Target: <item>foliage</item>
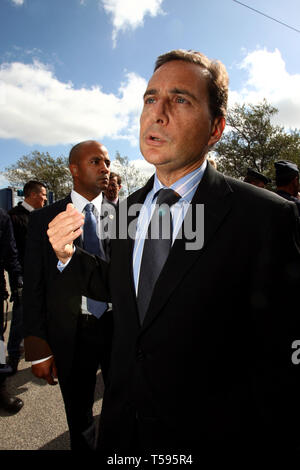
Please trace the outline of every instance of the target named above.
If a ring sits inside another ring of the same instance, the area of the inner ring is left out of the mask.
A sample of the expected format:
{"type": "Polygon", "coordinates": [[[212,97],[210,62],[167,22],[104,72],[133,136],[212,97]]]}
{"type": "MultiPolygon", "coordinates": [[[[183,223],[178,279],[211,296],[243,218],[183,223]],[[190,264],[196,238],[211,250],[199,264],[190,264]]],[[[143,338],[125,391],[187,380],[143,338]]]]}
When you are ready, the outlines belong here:
{"type": "Polygon", "coordinates": [[[256,105],[237,104],[228,111],[227,124],[230,128],[229,132],[225,132],[221,140],[215,147],[216,159],[219,170],[228,175],[238,178],[243,178],[246,174],[248,166],[264,174],[273,180],[274,176],[274,162],[282,159],[292,161],[300,166],[300,134],[298,130],[293,130],[286,132],[283,127],[272,124],[272,118],[278,113],[278,109],[272,106],[264,99],[263,102],[256,105]]]}
{"type": "Polygon", "coordinates": [[[12,184],[18,186],[22,186],[30,180],[37,180],[43,182],[48,190],[53,191],[55,201],[67,195],[70,191],[72,187],[72,179],[68,167],[68,162],[67,158],[62,156],[57,158],[56,159],[50,156],[48,152],[44,153],[35,150],[28,155],[23,156],[14,164],[6,168],[3,173],[8,181],[12,184]]]}
{"type": "Polygon", "coordinates": [[[120,197],[126,197],[144,185],[148,179],[143,173],[130,162],[127,156],[122,157],[117,150],[115,160],[112,162],[113,166],[112,171],[114,171],[120,175],[122,179],[122,188],[120,192],[120,197]]]}

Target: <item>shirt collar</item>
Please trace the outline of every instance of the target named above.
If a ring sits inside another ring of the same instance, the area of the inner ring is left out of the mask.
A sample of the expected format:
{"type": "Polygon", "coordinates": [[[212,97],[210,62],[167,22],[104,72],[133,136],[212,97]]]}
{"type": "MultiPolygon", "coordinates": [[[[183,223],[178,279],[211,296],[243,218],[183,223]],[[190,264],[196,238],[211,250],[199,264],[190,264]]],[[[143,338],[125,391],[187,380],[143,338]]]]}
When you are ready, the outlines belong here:
{"type": "Polygon", "coordinates": [[[24,201],[22,201],[21,205],[27,210],[30,212],[34,211],[35,210],[34,207],[31,206],[31,205],[24,201]]]}
{"type": "Polygon", "coordinates": [[[95,198],[94,199],[90,201],[88,200],[80,194],[73,189],[71,192],[71,200],[75,207],[79,212],[83,212],[84,208],[85,208],[86,204],[90,203],[94,204],[95,207],[99,215],[101,212],[101,207],[103,196],[102,192],[95,198]]]}
{"type": "MultiPolygon", "coordinates": [[[[201,166],[186,175],[178,180],[169,187],[178,193],[182,199],[190,203],[195,193],[196,189],[199,184],[201,180],[207,165],[206,158],[201,166]]],[[[155,171],[154,183],[152,191],[152,198],[159,190],[164,188],[167,189],[168,187],[162,184],[158,178],[155,171]]]]}

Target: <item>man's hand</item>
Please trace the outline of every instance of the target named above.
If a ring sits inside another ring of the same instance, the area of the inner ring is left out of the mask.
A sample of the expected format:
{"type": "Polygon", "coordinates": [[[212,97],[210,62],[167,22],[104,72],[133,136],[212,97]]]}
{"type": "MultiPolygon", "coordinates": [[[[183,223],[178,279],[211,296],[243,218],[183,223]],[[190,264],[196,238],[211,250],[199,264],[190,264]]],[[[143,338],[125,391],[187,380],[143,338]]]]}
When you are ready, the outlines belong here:
{"type": "Polygon", "coordinates": [[[81,228],[84,223],[84,215],[76,210],[70,202],[67,206],[66,211],[62,212],[55,217],[49,224],[47,233],[51,244],[55,252],[57,257],[62,263],[66,263],[73,254],[73,240],[80,236],[83,230],[81,228]]]}
{"type": "Polygon", "coordinates": [[[58,377],[57,376],[57,371],[54,359],[53,357],[50,358],[37,364],[32,365],[31,369],[33,374],[38,378],[40,378],[45,379],[48,383],[50,385],[56,385],[58,382],[53,379],[58,377]]]}

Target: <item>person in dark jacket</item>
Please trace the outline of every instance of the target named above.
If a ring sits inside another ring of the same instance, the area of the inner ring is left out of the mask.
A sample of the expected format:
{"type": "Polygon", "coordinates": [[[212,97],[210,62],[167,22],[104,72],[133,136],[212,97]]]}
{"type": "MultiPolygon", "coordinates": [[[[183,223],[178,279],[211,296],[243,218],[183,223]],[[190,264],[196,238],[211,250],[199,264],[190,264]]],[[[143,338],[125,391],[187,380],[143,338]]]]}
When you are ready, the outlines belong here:
{"type": "MultiPolygon", "coordinates": [[[[55,295],[61,307],[52,309],[49,304],[48,289],[49,279],[56,270],[57,260],[50,244],[46,233],[49,222],[70,203],[89,217],[88,208],[92,206],[96,228],[94,249],[99,251],[105,260],[108,248],[105,239],[99,236],[102,232],[101,228],[107,217],[102,219],[102,213],[107,211],[112,207],[103,208],[103,191],[108,187],[110,161],[107,149],[99,142],[88,140],[77,144],[71,149],[69,157],[69,167],[73,180],[73,188],[69,196],[31,214],[28,230],[28,238],[25,257],[23,306],[24,310],[25,359],[32,361],[32,371],[35,376],[45,379],[52,386],[57,375],[64,402],[70,434],[71,451],[90,451],[95,447],[96,428],[93,412],[93,407],[97,372],[100,364],[104,385],[108,375],[113,324],[111,311],[107,303],[98,304],[98,313],[88,299],[76,294],[71,303],[63,301],[65,296],[55,295]]],[[[87,230],[77,242],[87,250],[89,234],[87,230]]]]}
{"type": "Polygon", "coordinates": [[[280,196],[286,199],[295,203],[297,207],[300,216],[300,200],[298,199],[299,185],[299,171],[298,167],[295,163],[285,160],[281,160],[274,163],[276,175],[276,193],[280,196]]]}
{"type": "Polygon", "coordinates": [[[270,179],[263,174],[251,168],[247,168],[247,173],[243,181],[258,187],[265,188],[266,186],[270,181],[270,179]]]}
{"type": "Polygon", "coordinates": [[[16,298],[18,290],[18,286],[22,284],[21,273],[21,269],[17,257],[17,251],[10,219],[7,213],[2,209],[0,209],[0,341],[1,345],[0,382],[0,408],[1,408],[10,413],[17,413],[23,406],[23,401],[17,397],[10,396],[6,386],[6,379],[11,371],[10,367],[5,363],[4,344],[5,321],[4,318],[4,303],[8,297],[8,293],[6,289],[4,270],[8,271],[10,285],[12,296],[16,298]]]}
{"type": "Polygon", "coordinates": [[[144,105],[140,120],[140,149],[147,162],[155,165],[157,171],[144,186],[119,204],[117,235],[111,238],[110,264],[71,244],[82,232],[84,217],[70,205],[49,224],[48,236],[60,263],[49,279],[48,301],[52,308],[60,308],[59,297],[74,303],[74,292],[113,303],[114,331],[109,378],[105,390],[100,422],[98,448],[104,457],[116,455],[162,456],[184,454],[199,458],[229,455],[233,459],[238,452],[256,457],[277,455],[281,450],[287,456],[299,447],[299,371],[292,361],[292,345],[300,336],[299,314],[295,306],[299,300],[300,268],[300,247],[297,232],[298,217],[295,205],[273,193],[223,175],[206,162],[207,151],[220,140],[224,129],[228,91],[228,77],[224,65],[197,52],[178,50],[159,56],[144,95],[144,105]],[[165,223],[170,230],[162,234],[149,230],[165,223]]]}
{"type": "MultiPolygon", "coordinates": [[[[8,213],[11,219],[15,238],[19,262],[23,273],[24,269],[24,260],[28,226],[30,214],[34,210],[42,208],[47,201],[47,195],[46,188],[43,183],[35,180],[31,180],[26,183],[23,188],[24,200],[16,206],[11,209],[8,213]]],[[[8,363],[12,369],[12,373],[16,373],[21,354],[21,344],[23,340],[23,312],[21,298],[17,297],[13,302],[12,319],[9,337],[7,346],[8,356],[8,363]]]]}

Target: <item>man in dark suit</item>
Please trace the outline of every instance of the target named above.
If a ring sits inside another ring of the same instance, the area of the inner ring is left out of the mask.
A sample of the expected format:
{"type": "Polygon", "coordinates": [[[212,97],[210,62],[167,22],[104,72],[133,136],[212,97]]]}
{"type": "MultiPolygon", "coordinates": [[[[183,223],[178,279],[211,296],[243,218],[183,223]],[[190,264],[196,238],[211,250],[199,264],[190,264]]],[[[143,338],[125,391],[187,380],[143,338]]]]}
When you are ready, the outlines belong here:
{"type": "Polygon", "coordinates": [[[297,222],[294,205],[267,191],[222,175],[206,162],[207,151],[220,139],[224,128],[228,90],[228,78],[224,65],[195,52],[178,50],[160,56],[146,90],[140,124],[140,148],[145,159],[156,166],[156,173],[145,186],[119,205],[117,236],[111,240],[111,260],[109,265],[76,247],[75,252],[71,242],[82,233],[83,217],[71,205],[49,224],[48,236],[64,270],[53,274],[49,289],[69,296],[71,288],[103,300],[112,299],[114,315],[114,333],[109,380],[104,394],[98,449],[110,458],[114,455],[144,455],[149,459],[158,454],[201,456],[229,453],[232,457],[244,449],[244,456],[257,455],[262,450],[276,452],[286,445],[292,450],[299,444],[299,432],[296,428],[299,417],[299,372],[291,361],[293,341],[300,336],[298,311],[292,308],[293,300],[298,297],[300,277],[300,251],[296,228],[297,222]],[[173,228],[170,252],[159,274],[155,270],[165,253],[164,244],[147,237],[148,223],[154,210],[150,225],[156,213],[155,200],[167,198],[168,202],[159,207],[158,221],[169,217],[166,205],[174,203],[171,209],[173,228]],[[150,280],[156,277],[156,283],[151,288],[150,280]],[[150,290],[150,301],[144,307],[150,290]]]}
{"type": "MultiPolygon", "coordinates": [[[[22,269],[22,276],[24,269],[24,260],[28,226],[30,213],[35,210],[43,207],[47,201],[47,192],[43,183],[35,180],[30,180],[23,187],[24,200],[14,207],[8,212],[12,222],[18,255],[18,259],[22,269]]],[[[8,362],[12,369],[13,374],[17,372],[18,364],[20,360],[21,352],[21,344],[23,340],[23,312],[21,298],[16,298],[13,303],[12,316],[10,331],[7,348],[8,354],[8,362]]]]}
{"type": "MultiPolygon", "coordinates": [[[[95,141],[85,141],[73,147],[69,157],[69,168],[73,178],[73,189],[70,195],[50,206],[32,214],[29,227],[25,259],[24,292],[25,358],[32,362],[32,370],[33,374],[46,380],[50,384],[55,384],[55,377],[58,377],[65,405],[70,434],[72,450],[88,450],[94,447],[95,431],[92,409],[93,405],[97,371],[100,363],[104,382],[108,371],[112,328],[112,316],[108,304],[101,304],[100,319],[93,314],[88,299],[81,297],[80,293],[72,289],[72,301],[56,292],[54,299],[49,299],[48,280],[56,270],[57,260],[46,234],[48,223],[71,202],[82,212],[87,211],[86,206],[92,202],[94,215],[97,220],[97,229],[100,230],[103,191],[108,187],[110,161],[106,147],[95,141]]],[[[97,240],[103,256],[106,248],[103,240],[97,240]]],[[[86,240],[78,239],[81,246],[86,240]]]]}

